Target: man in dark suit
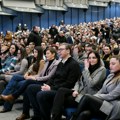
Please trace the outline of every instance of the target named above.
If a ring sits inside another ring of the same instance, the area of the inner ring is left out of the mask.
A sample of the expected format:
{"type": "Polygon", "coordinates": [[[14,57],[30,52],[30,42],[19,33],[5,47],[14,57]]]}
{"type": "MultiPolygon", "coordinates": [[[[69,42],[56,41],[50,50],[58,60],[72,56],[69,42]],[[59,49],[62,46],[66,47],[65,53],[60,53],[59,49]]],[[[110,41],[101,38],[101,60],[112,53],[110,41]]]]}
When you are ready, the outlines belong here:
{"type": "Polygon", "coordinates": [[[71,46],[66,43],[62,43],[64,44],[61,44],[58,50],[60,56],[62,60],[61,61],[58,66],[56,71],[53,77],[45,84],[41,86],[39,85],[31,85],[27,88],[26,92],[32,105],[34,113],[34,117],[30,120],[50,120],[50,109],[51,111],[53,101],[56,93],[59,88],[64,87],[72,89],[70,88],[74,88],[73,87],[80,76],[80,69],[79,65],[71,56],[71,46]]]}

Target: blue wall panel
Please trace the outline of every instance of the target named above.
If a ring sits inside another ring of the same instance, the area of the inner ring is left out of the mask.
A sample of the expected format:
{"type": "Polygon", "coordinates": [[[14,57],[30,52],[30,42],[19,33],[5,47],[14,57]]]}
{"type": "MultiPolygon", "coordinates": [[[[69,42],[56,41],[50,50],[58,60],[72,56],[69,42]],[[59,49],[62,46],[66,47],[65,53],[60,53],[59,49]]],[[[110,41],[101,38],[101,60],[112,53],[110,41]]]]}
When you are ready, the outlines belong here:
{"type": "Polygon", "coordinates": [[[79,18],[78,16],[79,23],[85,22],[84,21],[84,16],[85,18],[83,9],[79,9],[79,18]]]}
{"type": "Polygon", "coordinates": [[[40,26],[40,16],[39,15],[41,14],[31,14],[32,16],[31,15],[32,19],[31,18],[32,22],[31,20],[31,26],[37,26],[35,25],[40,26]]]}
{"type": "Polygon", "coordinates": [[[64,20],[65,22],[65,24],[78,24],[82,22],[89,22],[98,20],[102,20],[107,18],[120,17],[120,5],[117,3],[109,3],[109,6],[107,7],[99,7],[89,6],[89,8],[87,9],[67,8],[69,9],[65,12],[59,11],[52,11],[44,10],[44,13],[42,14],[30,13],[14,12],[16,13],[16,17],[4,16],[0,16],[0,31],[4,31],[9,30],[15,31],[16,28],[19,23],[23,24],[27,24],[28,27],[31,31],[32,26],[37,25],[41,27],[42,28],[47,28],[53,24],[58,25],[61,20],[64,20]]]}
{"type": "Polygon", "coordinates": [[[23,26],[24,22],[23,24],[23,13],[18,13],[17,16],[14,17],[13,24],[14,22],[13,26],[14,32],[16,29],[16,28],[20,22],[23,26]]]}
{"type": "Polygon", "coordinates": [[[110,15],[108,14],[110,13],[109,10],[109,5],[105,10],[105,18],[109,18],[110,15]]]}
{"type": "Polygon", "coordinates": [[[119,8],[117,12],[118,14],[119,12],[119,17],[120,17],[120,13],[119,10],[120,12],[120,4],[118,4],[119,7],[117,8],[119,8]]]}
{"type": "Polygon", "coordinates": [[[91,13],[91,6],[89,6],[89,8],[86,12],[86,22],[91,22],[91,16],[92,18],[91,13]]]}
{"type": "Polygon", "coordinates": [[[31,20],[32,22],[32,14],[28,13],[23,13],[23,23],[26,24],[29,29],[33,28],[32,27],[31,20]]]}
{"type": "Polygon", "coordinates": [[[94,22],[92,21],[97,21],[98,20],[97,16],[99,11],[98,11],[97,7],[91,7],[91,21],[94,22]]]}
{"type": "Polygon", "coordinates": [[[102,7],[97,8],[99,9],[98,18],[100,20],[101,20],[105,19],[105,15],[104,10],[106,8],[102,7]]]}
{"type": "Polygon", "coordinates": [[[66,21],[64,19],[64,17],[66,13],[65,12],[57,11],[56,12],[56,24],[59,25],[59,22],[62,20],[66,21]]]}
{"type": "Polygon", "coordinates": [[[109,18],[111,18],[111,13],[112,9],[111,8],[113,7],[109,6],[109,18]]]}
{"type": "Polygon", "coordinates": [[[2,16],[0,16],[0,31],[2,31],[2,16]]]}
{"type": "Polygon", "coordinates": [[[116,4],[116,18],[117,16],[120,17],[120,11],[119,13],[120,9],[120,4],[116,4]]]}
{"type": "Polygon", "coordinates": [[[49,11],[49,26],[51,26],[53,24],[57,25],[56,24],[56,11],[49,11]]]}
{"type": "Polygon", "coordinates": [[[11,21],[10,16],[2,16],[3,18],[3,31],[5,34],[6,30],[7,30],[13,31],[12,30],[12,19],[11,21]],[[7,28],[7,29],[6,29],[6,28],[7,28]]]}
{"type": "Polygon", "coordinates": [[[72,19],[71,21],[72,13],[72,9],[69,8],[67,12],[65,14],[65,23],[70,24],[72,24],[72,19]]]}
{"type": "Polygon", "coordinates": [[[48,23],[49,19],[49,16],[48,18],[49,14],[48,11],[45,11],[43,15],[41,17],[41,27],[48,28],[49,26],[49,21],[48,23]]]}
{"type": "Polygon", "coordinates": [[[111,13],[111,18],[115,17],[115,3],[113,3],[112,5],[111,3],[111,8],[110,13],[111,11],[110,15],[111,13]]]}
{"type": "Polygon", "coordinates": [[[78,20],[79,15],[78,14],[78,10],[80,9],[77,9],[73,8],[72,10],[72,14],[71,21],[72,19],[72,24],[78,24],[79,23],[78,20]]]}

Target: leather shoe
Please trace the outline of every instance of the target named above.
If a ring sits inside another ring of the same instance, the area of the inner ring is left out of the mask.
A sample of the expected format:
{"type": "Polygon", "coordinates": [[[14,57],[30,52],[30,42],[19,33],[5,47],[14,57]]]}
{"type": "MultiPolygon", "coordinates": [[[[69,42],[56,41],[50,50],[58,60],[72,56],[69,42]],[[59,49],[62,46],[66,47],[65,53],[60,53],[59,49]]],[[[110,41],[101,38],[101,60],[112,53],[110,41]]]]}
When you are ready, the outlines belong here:
{"type": "Polygon", "coordinates": [[[24,120],[30,118],[30,116],[29,115],[21,114],[20,116],[15,119],[18,120],[24,120]]]}
{"type": "Polygon", "coordinates": [[[1,96],[4,101],[12,102],[16,99],[11,95],[1,95],[1,96]]]}

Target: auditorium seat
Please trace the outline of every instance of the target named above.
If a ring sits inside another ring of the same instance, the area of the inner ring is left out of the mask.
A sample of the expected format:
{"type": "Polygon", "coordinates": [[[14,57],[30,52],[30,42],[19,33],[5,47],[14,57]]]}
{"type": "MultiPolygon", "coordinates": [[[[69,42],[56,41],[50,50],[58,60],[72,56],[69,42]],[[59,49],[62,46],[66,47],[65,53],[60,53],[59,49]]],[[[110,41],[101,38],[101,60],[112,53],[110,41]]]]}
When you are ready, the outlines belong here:
{"type": "MultiPolygon", "coordinates": [[[[66,108],[64,112],[64,116],[65,115],[67,120],[71,120],[70,119],[72,115],[76,110],[76,108],[66,108]]],[[[90,120],[102,120],[98,118],[97,118],[93,118],[90,120]]]]}

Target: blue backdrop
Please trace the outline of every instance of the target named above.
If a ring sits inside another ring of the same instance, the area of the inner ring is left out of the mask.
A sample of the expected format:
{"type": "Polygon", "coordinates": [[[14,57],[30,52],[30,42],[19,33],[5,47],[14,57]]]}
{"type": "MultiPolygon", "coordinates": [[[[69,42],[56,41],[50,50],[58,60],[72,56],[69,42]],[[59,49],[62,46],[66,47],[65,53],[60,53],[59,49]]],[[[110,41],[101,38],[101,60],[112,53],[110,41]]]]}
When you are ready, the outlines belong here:
{"type": "Polygon", "coordinates": [[[32,26],[37,25],[41,27],[42,28],[48,28],[53,24],[58,25],[60,21],[60,20],[64,20],[66,24],[78,24],[82,22],[91,22],[101,20],[108,18],[120,17],[120,4],[116,3],[112,3],[107,7],[101,7],[89,6],[89,8],[87,9],[82,9],[68,8],[68,10],[67,12],[57,11],[53,11],[45,10],[43,14],[29,13],[25,13],[17,12],[17,16],[13,17],[7,16],[0,16],[0,31],[3,31],[5,34],[6,30],[16,31],[15,30],[17,25],[20,23],[23,25],[23,24],[27,24],[28,27],[31,31],[32,27],[32,26]]]}

